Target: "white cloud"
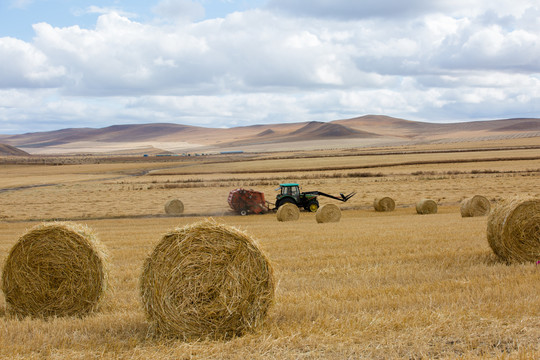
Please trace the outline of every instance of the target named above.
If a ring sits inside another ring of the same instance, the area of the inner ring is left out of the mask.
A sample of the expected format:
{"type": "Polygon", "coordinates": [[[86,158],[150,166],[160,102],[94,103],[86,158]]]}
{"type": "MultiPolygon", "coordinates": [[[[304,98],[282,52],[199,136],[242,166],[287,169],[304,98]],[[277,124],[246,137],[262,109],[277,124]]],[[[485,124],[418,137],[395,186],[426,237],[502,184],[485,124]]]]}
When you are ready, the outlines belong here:
{"type": "MultiPolygon", "coordinates": [[[[219,126],[278,121],[328,120],[372,113],[429,120],[458,119],[481,117],[495,118],[536,112],[540,101],[540,19],[540,9],[533,1],[517,0],[511,7],[503,1],[466,3],[461,1],[426,2],[418,0],[400,3],[386,11],[384,6],[388,0],[366,2],[365,7],[349,1],[336,0],[334,11],[327,1],[312,1],[309,10],[303,1],[271,1],[269,9],[281,9],[297,16],[284,15],[281,10],[253,10],[233,13],[223,18],[192,22],[201,16],[200,3],[189,1],[162,1],[153,9],[161,18],[147,22],[138,21],[116,9],[98,8],[88,9],[100,14],[93,28],[56,27],[45,22],[33,25],[36,35],[31,43],[12,38],[0,38],[0,59],[12,59],[0,68],[0,89],[32,92],[34,88],[54,88],[54,96],[41,97],[44,118],[78,122],[89,127],[98,117],[105,124],[132,122],[170,121],[219,126]],[[170,14],[176,20],[186,15],[182,21],[161,21],[170,14]]],[[[29,119],[34,115],[33,110],[22,102],[13,100],[14,106],[29,119]]],[[[7,110],[0,105],[0,116],[7,117],[7,110]]]]}
{"type": "Polygon", "coordinates": [[[34,46],[23,41],[8,37],[0,38],[0,59],[5,59],[0,68],[0,88],[42,87],[47,87],[58,86],[60,83],[60,78],[65,75],[65,69],[61,66],[54,66],[50,64],[46,55],[34,46]]]}

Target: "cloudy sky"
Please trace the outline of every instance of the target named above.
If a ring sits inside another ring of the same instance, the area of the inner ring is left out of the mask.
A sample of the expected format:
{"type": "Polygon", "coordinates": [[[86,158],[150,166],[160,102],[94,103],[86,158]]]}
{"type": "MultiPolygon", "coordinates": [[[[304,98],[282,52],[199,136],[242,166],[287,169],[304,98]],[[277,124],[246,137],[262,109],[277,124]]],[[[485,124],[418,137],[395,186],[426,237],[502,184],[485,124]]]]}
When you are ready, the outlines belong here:
{"type": "Polygon", "coordinates": [[[0,134],[10,134],[74,127],[102,127],[115,124],[166,122],[216,127],[226,127],[278,122],[327,121],[371,114],[381,114],[415,120],[441,122],[540,116],[540,6],[538,0],[361,0],[0,0],[0,134]]]}

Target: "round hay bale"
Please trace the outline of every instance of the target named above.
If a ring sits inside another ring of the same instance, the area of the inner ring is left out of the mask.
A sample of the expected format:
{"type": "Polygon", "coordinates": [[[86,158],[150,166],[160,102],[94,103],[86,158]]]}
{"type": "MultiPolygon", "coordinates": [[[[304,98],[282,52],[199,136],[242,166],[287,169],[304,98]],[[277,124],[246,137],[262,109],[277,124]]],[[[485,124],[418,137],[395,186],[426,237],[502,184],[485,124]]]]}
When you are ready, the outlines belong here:
{"type": "Polygon", "coordinates": [[[488,218],[487,231],[487,238],[490,246],[495,254],[504,261],[509,262],[535,262],[540,260],[540,199],[530,198],[516,198],[514,199],[505,201],[497,205],[490,214],[488,218]]]}
{"type": "Polygon", "coordinates": [[[291,203],[285,203],[278,208],[277,215],[276,214],[278,221],[282,222],[287,221],[294,221],[298,220],[300,215],[300,211],[298,207],[295,205],[291,203]]]}
{"type": "Polygon", "coordinates": [[[151,332],[159,336],[182,338],[186,340],[209,339],[228,339],[256,329],[263,323],[274,298],[275,284],[271,264],[255,242],[249,235],[234,228],[207,220],[175,229],[164,235],[145,262],[140,281],[140,294],[147,317],[151,324],[151,332]]]}
{"type": "Polygon", "coordinates": [[[386,212],[393,211],[395,208],[395,202],[392,198],[388,197],[383,197],[381,198],[376,198],[374,201],[374,209],[379,212],[386,212]]]}
{"type": "Polygon", "coordinates": [[[461,203],[460,208],[460,212],[462,217],[470,217],[485,216],[489,214],[491,207],[489,200],[485,197],[480,195],[476,195],[469,198],[464,199],[461,203]]]}
{"type": "Polygon", "coordinates": [[[184,212],[184,204],[178,199],[173,199],[166,202],[165,206],[165,210],[166,214],[180,214],[184,212]]]}
{"type": "Polygon", "coordinates": [[[317,210],[316,215],[316,219],[317,223],[339,222],[341,217],[341,211],[339,207],[337,205],[333,204],[325,204],[317,210]]]}
{"type": "Polygon", "coordinates": [[[418,214],[436,214],[438,209],[437,203],[433,200],[429,199],[421,199],[416,205],[416,210],[418,214]]]}
{"type": "Polygon", "coordinates": [[[106,251],[91,229],[83,225],[58,222],[37,225],[24,234],[11,249],[5,263],[2,276],[2,289],[5,295],[8,313],[18,316],[46,317],[55,316],[81,316],[96,310],[107,288],[108,273],[106,251]]]}

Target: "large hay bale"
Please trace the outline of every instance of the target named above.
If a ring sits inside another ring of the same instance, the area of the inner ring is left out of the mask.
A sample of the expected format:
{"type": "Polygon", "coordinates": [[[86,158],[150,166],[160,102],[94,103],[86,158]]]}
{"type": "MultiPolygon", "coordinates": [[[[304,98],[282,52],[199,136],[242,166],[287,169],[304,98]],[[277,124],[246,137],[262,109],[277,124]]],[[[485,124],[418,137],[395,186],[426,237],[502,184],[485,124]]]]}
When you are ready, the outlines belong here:
{"type": "Polygon", "coordinates": [[[299,207],[291,203],[285,203],[279,207],[276,215],[278,220],[282,222],[287,221],[295,221],[299,219],[300,213],[299,207]]]}
{"type": "Polygon", "coordinates": [[[392,198],[388,197],[383,197],[381,198],[376,198],[374,201],[374,209],[379,212],[384,212],[393,211],[395,208],[395,202],[392,198]]]}
{"type": "Polygon", "coordinates": [[[460,208],[460,212],[462,217],[470,217],[485,216],[489,214],[491,207],[489,200],[485,197],[480,195],[476,195],[469,198],[464,199],[461,203],[460,208]]]}
{"type": "Polygon", "coordinates": [[[165,210],[166,214],[180,214],[184,212],[184,204],[178,199],[170,199],[165,205],[165,210]]]}
{"type": "Polygon", "coordinates": [[[497,205],[488,217],[487,232],[487,238],[490,246],[496,255],[501,259],[507,262],[535,262],[540,260],[540,199],[530,198],[517,198],[505,201],[497,205]]]}
{"type": "Polygon", "coordinates": [[[90,228],[82,225],[59,222],[39,224],[24,234],[11,249],[5,263],[2,276],[2,289],[5,295],[8,313],[18,316],[46,317],[53,316],[82,316],[96,309],[106,290],[108,277],[106,250],[90,228]]]}
{"type": "Polygon", "coordinates": [[[341,217],[341,211],[339,207],[337,205],[333,204],[325,204],[317,210],[316,215],[316,219],[317,223],[339,222],[341,217]]]}
{"type": "Polygon", "coordinates": [[[416,210],[418,214],[436,214],[438,209],[437,203],[433,200],[429,199],[421,199],[416,205],[416,210]]]}
{"type": "Polygon", "coordinates": [[[256,329],[263,323],[274,298],[275,284],[271,264],[255,242],[249,235],[234,228],[207,220],[175,229],[164,235],[144,264],[144,268],[140,280],[140,292],[144,308],[154,334],[167,337],[177,337],[185,340],[208,339],[228,339],[256,329]]]}

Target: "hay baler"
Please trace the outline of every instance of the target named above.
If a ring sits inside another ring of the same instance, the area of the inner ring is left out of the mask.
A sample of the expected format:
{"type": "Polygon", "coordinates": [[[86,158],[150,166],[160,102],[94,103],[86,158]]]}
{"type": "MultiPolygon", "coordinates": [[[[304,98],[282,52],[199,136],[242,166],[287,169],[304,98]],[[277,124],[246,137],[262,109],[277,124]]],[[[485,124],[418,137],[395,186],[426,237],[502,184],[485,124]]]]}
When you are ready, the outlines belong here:
{"type": "Polygon", "coordinates": [[[257,214],[265,213],[269,211],[268,203],[265,201],[264,193],[252,190],[248,190],[240,188],[230,191],[228,198],[228,204],[233,210],[241,215],[246,215],[250,213],[257,214]]]}

